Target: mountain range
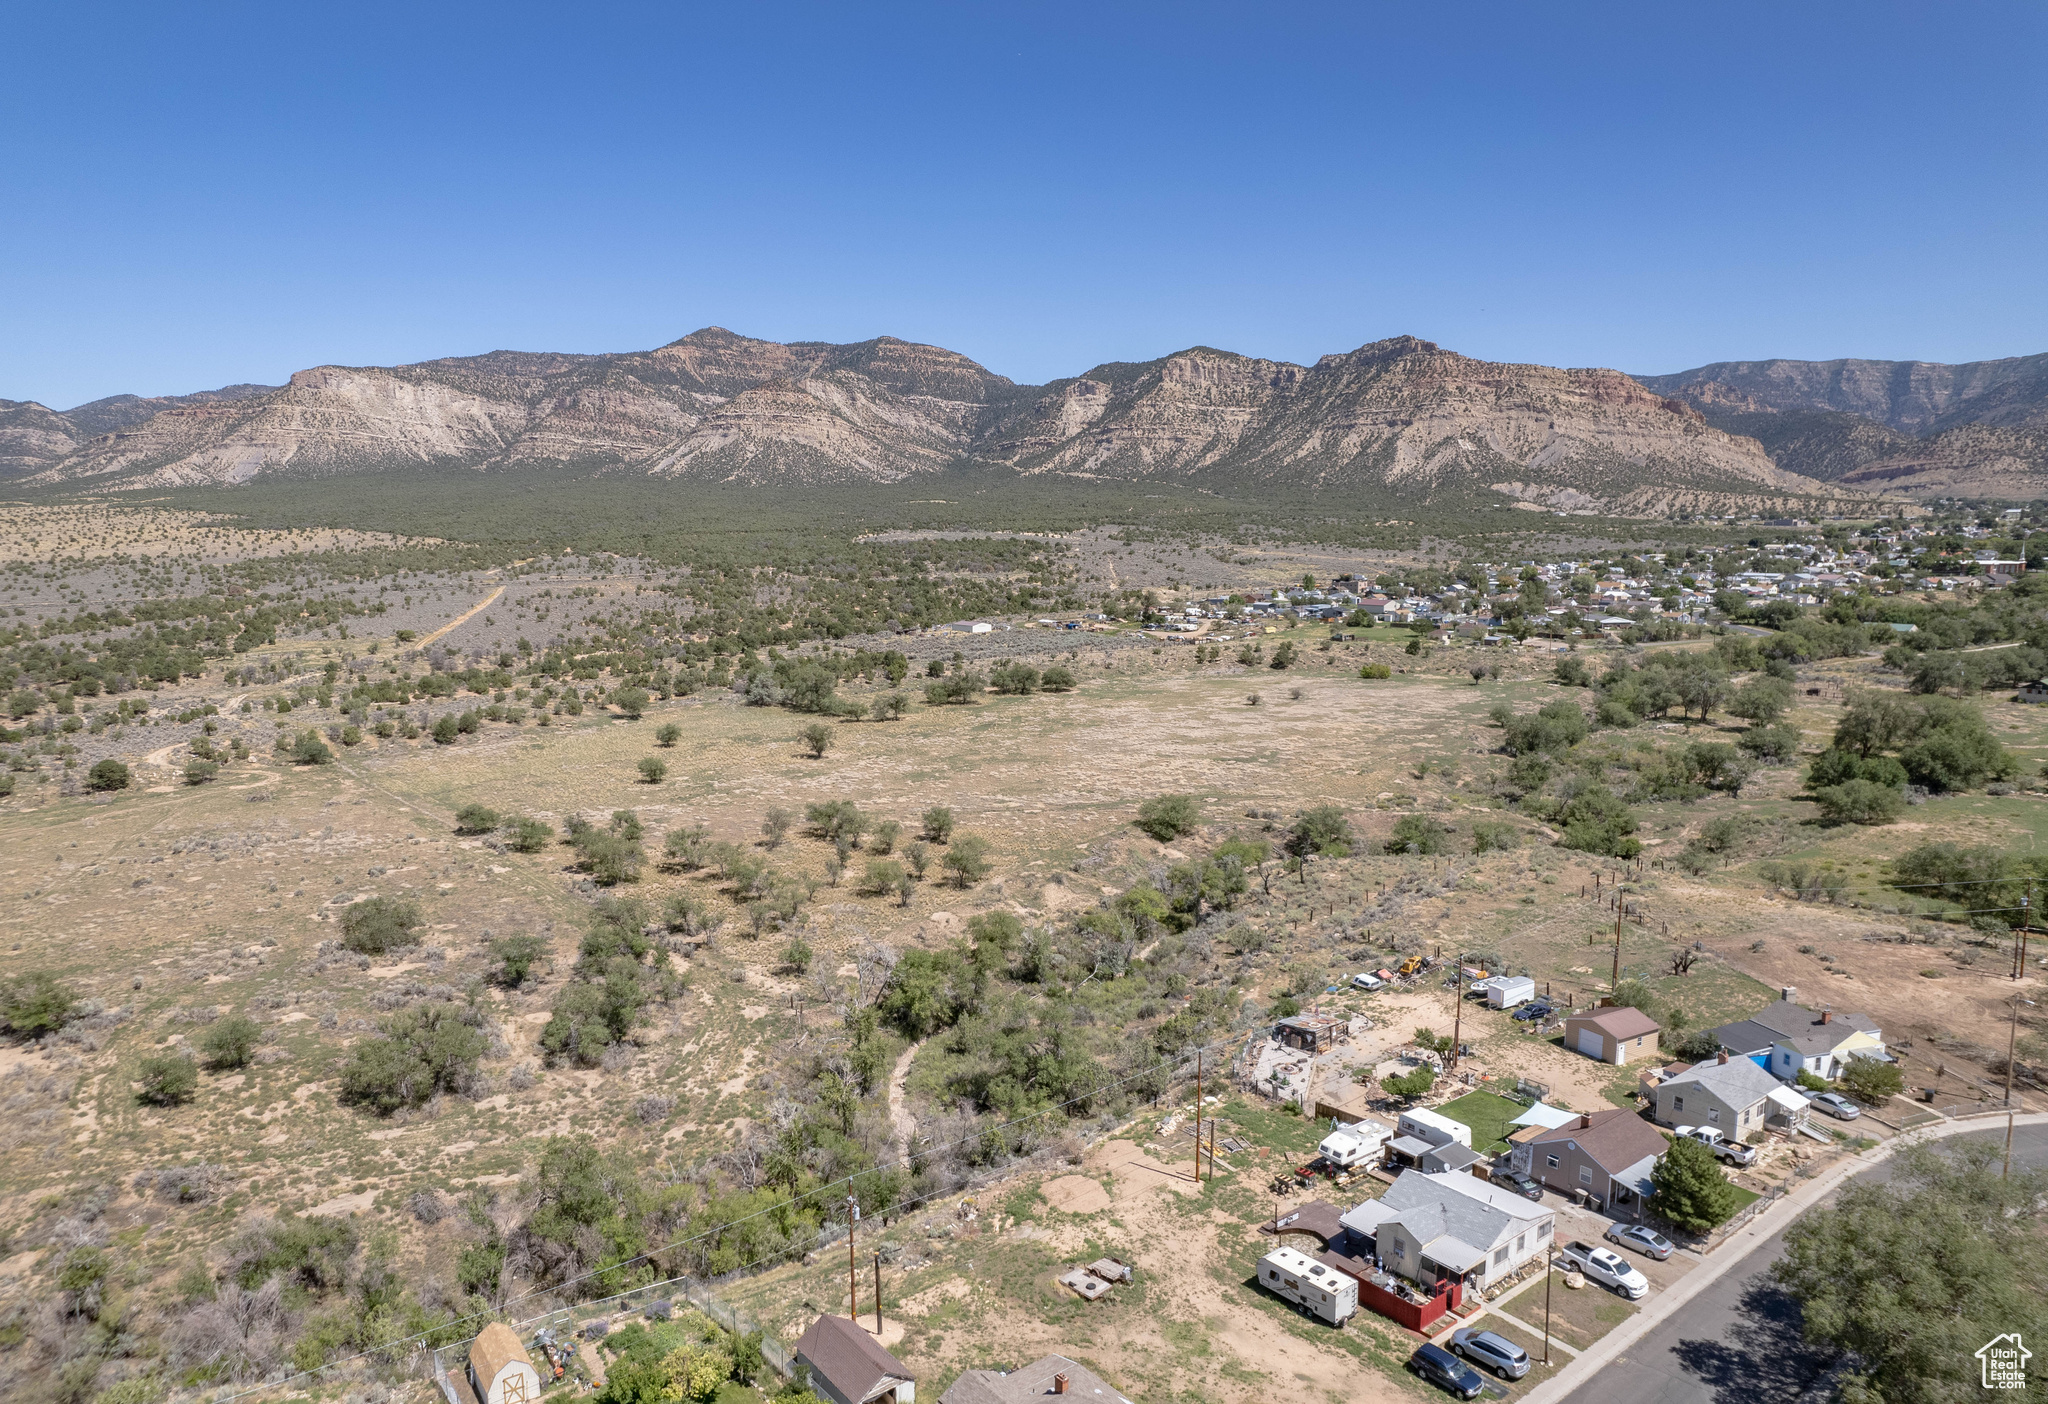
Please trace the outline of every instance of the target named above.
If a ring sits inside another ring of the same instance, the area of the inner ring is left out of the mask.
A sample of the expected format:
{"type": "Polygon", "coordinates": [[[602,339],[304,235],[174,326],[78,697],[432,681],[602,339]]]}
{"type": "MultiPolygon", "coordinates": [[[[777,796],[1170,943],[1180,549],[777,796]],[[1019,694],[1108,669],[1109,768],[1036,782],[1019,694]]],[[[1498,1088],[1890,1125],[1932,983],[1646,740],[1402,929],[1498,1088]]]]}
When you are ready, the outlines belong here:
{"type": "Polygon", "coordinates": [[[316,366],[280,386],[241,385],[180,397],[115,396],[60,413],[32,401],[0,401],[0,475],[24,484],[99,491],[194,486],[425,467],[640,474],[766,486],[898,481],[977,463],[1026,474],[1381,494],[1442,504],[1508,500],[1530,509],[1654,516],[1680,512],[1871,510],[1870,493],[1945,491],[1966,472],[2018,486],[2048,469],[2032,456],[2048,437],[2048,357],[1956,367],[1874,362],[1731,362],[1665,377],[1479,361],[1403,335],[1299,366],[1200,346],[1142,363],[1111,363],[1041,386],[1019,385],[950,350],[886,337],[854,344],[768,342],[709,327],[651,351],[589,355],[505,351],[391,367],[316,366]]]}

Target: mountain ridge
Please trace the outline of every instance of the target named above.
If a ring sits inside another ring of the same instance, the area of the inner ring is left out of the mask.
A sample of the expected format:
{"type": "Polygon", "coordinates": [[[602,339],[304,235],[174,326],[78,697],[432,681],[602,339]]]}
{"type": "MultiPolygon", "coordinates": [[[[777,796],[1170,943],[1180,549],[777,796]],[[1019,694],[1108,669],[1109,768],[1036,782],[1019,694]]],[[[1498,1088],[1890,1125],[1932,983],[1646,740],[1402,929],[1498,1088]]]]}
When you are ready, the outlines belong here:
{"type": "Polygon", "coordinates": [[[883,336],[856,343],[768,342],[709,326],[647,351],[601,354],[501,351],[387,367],[311,366],[282,387],[231,387],[168,401],[138,420],[128,396],[99,401],[102,433],[31,402],[0,402],[0,458],[29,484],[123,489],[242,484],[256,477],[310,477],[394,467],[553,468],[775,485],[894,481],[975,461],[1022,473],[1373,491],[1445,501],[1474,494],[1550,511],[1745,511],[1862,497],[1776,466],[1754,438],[1724,431],[1687,398],[1661,393],[1618,371],[1478,361],[1415,336],[1393,336],[1301,365],[1196,345],[1146,362],[1109,362],[1041,386],[1020,385],[949,349],[883,336]]]}

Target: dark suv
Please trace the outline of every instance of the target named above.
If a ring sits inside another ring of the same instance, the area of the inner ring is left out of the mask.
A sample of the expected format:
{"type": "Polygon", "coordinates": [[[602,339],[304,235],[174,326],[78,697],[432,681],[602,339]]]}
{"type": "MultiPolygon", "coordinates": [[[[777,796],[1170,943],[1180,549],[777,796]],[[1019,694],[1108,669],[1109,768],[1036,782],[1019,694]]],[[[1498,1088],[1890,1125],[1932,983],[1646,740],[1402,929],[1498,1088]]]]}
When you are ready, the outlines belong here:
{"type": "Polygon", "coordinates": [[[1491,1172],[1490,1177],[1493,1183],[1533,1201],[1541,1201],[1543,1187],[1531,1177],[1507,1168],[1498,1168],[1491,1172]]]}
{"type": "Polygon", "coordinates": [[[1421,1378],[1467,1400],[1475,1399],[1483,1392],[1484,1382],[1477,1372],[1444,1349],[1434,1344],[1424,1344],[1416,1350],[1407,1363],[1421,1378]]]}

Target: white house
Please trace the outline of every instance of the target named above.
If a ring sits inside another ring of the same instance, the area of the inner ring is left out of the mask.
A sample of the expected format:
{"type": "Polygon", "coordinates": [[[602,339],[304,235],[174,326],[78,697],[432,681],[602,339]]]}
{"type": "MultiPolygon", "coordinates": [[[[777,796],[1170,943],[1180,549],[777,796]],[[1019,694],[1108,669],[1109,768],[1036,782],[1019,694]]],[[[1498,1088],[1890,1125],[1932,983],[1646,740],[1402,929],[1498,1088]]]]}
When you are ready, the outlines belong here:
{"type": "Polygon", "coordinates": [[[1554,1211],[1508,1191],[1496,1188],[1467,1173],[1430,1174],[1412,1170],[1403,1172],[1381,1198],[1364,1202],[1341,1217],[1342,1224],[1356,1235],[1371,1236],[1379,1264],[1428,1288],[1444,1280],[1460,1280],[1468,1290],[1482,1290],[1543,1252],[1554,1236],[1554,1211]]]}

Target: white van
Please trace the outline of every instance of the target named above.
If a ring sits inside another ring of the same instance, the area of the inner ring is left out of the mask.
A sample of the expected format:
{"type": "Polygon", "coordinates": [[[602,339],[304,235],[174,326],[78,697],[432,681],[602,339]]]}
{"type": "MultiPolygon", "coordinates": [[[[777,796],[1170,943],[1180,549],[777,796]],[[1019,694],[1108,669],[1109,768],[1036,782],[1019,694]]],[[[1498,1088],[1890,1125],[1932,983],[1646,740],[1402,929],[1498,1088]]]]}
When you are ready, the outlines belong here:
{"type": "Polygon", "coordinates": [[[1307,1312],[1334,1325],[1340,1325],[1357,1312],[1357,1280],[1292,1248],[1280,1247],[1268,1253],[1259,1262],[1258,1281],[1270,1291],[1307,1312]]]}

